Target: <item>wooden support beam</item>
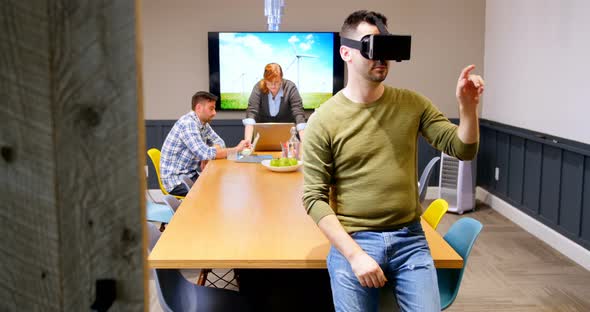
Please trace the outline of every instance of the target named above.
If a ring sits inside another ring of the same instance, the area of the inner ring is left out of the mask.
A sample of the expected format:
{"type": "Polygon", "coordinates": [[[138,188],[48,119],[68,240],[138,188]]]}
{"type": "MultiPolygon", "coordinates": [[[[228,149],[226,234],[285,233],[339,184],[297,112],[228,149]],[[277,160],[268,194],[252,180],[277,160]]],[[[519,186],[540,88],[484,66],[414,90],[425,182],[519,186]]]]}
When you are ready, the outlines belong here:
{"type": "Polygon", "coordinates": [[[117,297],[110,311],[138,311],[144,309],[144,252],[142,234],[145,181],[144,166],[144,123],[141,105],[140,64],[136,57],[136,3],[132,1],[61,0],[57,1],[13,1],[0,4],[0,167],[0,311],[88,311],[95,298],[95,280],[112,279],[116,281],[117,297]]]}

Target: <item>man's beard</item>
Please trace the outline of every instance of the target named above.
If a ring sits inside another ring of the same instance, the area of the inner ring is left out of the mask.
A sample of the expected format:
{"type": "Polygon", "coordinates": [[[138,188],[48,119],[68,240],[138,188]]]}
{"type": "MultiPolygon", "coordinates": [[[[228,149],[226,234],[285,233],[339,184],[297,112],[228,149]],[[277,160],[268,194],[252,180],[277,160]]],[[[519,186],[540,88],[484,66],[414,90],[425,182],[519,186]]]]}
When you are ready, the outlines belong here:
{"type": "Polygon", "coordinates": [[[207,124],[211,122],[212,118],[210,116],[209,118],[203,119],[200,121],[204,124],[207,124]]]}
{"type": "Polygon", "coordinates": [[[387,76],[388,72],[388,62],[386,61],[376,61],[366,76],[367,79],[371,81],[376,82],[381,82],[385,80],[387,76]],[[373,73],[373,69],[378,66],[384,66],[385,68],[383,72],[384,73],[373,73]]]}

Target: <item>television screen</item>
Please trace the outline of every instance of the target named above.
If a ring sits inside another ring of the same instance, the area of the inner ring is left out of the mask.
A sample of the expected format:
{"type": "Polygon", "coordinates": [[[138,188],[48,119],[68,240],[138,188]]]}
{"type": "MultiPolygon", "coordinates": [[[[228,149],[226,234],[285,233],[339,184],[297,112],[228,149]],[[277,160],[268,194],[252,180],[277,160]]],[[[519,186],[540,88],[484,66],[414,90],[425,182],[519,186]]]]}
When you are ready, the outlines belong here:
{"type": "Polygon", "coordinates": [[[209,54],[210,92],[219,96],[218,109],[225,110],[245,110],[248,105],[248,100],[254,85],[262,79],[265,65],[272,62],[280,64],[283,70],[283,78],[293,81],[296,85],[302,98],[304,109],[311,109],[317,108],[334,94],[343,88],[343,62],[339,54],[339,38],[338,33],[330,32],[209,32],[209,54]]]}

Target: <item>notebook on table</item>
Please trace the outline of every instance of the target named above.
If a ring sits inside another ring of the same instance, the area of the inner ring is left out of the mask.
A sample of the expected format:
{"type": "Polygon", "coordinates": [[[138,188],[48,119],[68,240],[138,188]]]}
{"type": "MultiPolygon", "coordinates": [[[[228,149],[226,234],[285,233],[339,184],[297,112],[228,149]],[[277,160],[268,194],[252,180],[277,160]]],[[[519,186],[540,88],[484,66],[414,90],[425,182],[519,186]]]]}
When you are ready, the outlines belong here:
{"type": "Polygon", "coordinates": [[[274,157],[271,155],[251,155],[247,156],[243,156],[237,160],[236,161],[236,162],[247,163],[259,163],[263,160],[267,159],[271,159],[274,157]]]}

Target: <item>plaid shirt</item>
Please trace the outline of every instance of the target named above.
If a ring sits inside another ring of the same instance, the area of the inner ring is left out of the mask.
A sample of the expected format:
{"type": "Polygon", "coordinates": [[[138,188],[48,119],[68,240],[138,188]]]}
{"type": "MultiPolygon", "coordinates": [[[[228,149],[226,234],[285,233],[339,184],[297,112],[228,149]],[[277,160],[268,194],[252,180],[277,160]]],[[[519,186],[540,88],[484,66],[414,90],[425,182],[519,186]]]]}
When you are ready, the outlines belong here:
{"type": "Polygon", "coordinates": [[[208,123],[203,125],[193,110],[183,116],[176,122],[166,138],[161,151],[160,168],[161,179],[163,184],[167,191],[171,191],[177,186],[181,184],[181,176],[185,175],[191,177],[195,176],[200,166],[201,160],[211,160],[216,158],[216,150],[214,145],[218,145],[225,149],[225,143],[214,131],[208,123]]]}

